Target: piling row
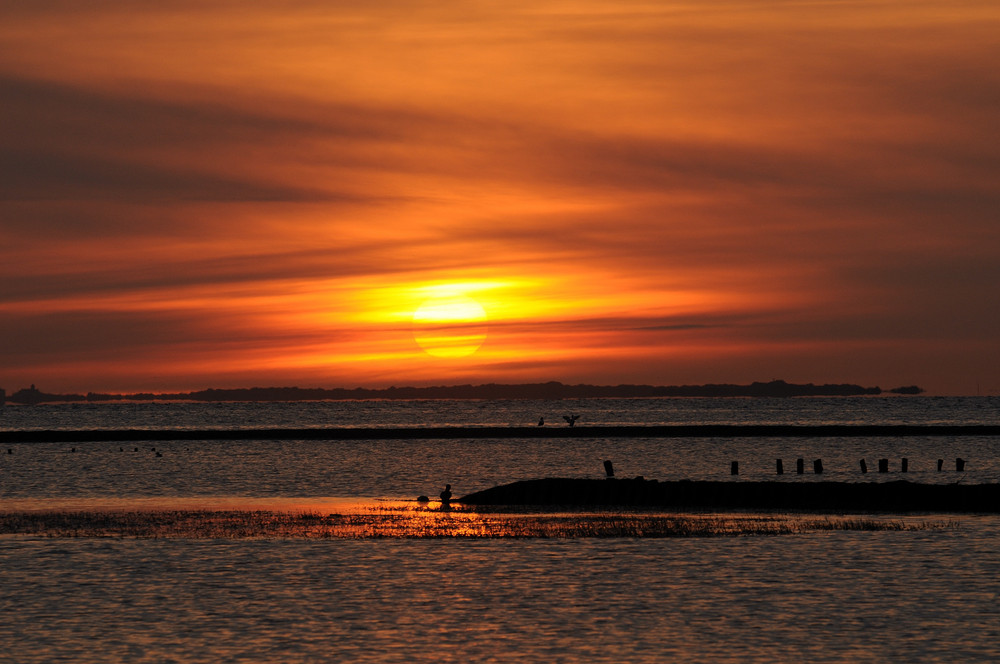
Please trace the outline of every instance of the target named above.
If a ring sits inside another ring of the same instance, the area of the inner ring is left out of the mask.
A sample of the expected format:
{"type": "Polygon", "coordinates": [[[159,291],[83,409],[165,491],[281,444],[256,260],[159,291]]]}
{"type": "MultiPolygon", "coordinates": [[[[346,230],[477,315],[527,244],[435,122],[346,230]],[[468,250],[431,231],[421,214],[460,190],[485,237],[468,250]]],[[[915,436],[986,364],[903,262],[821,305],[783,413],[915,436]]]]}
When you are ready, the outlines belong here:
{"type": "MultiPolygon", "coordinates": [[[[889,473],[889,459],[883,458],[878,460],[878,473],[889,473]]],[[[822,459],[814,459],[813,464],[813,472],[818,475],[823,473],[823,464],[822,459]]],[[[955,472],[964,472],[966,461],[962,458],[955,458],[955,472]]],[[[805,462],[804,458],[797,458],[796,463],[796,473],[802,475],[805,471],[805,462]]],[[[731,462],[730,473],[734,476],[739,475],[739,462],[735,460],[731,462]]],[[[783,459],[779,458],[776,462],[776,475],[784,475],[783,459]]],[[[901,458],[900,472],[907,473],[909,469],[908,458],[901,458]]],[[[860,472],[865,475],[868,471],[866,459],[860,459],[860,472]]],[[[942,472],[944,465],[944,459],[937,459],[937,471],[942,472]]]]}

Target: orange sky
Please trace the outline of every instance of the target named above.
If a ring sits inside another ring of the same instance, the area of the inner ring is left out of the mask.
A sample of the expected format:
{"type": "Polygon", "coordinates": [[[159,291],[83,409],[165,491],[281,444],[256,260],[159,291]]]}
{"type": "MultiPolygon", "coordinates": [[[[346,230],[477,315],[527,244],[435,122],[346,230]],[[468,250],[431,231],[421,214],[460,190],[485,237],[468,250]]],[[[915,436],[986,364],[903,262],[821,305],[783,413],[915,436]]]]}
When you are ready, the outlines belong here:
{"type": "Polygon", "coordinates": [[[263,385],[338,387],[541,381],[674,384],[782,379],[797,382],[851,382],[888,388],[916,383],[937,394],[1000,393],[1000,6],[995,2],[610,2],[260,2],[165,0],[155,3],[0,0],[0,384],[8,393],[34,382],[47,391],[156,391],[263,385]],[[428,354],[414,337],[413,312],[434,297],[469,298],[483,307],[486,338],[474,353],[457,357],[428,354]]]}

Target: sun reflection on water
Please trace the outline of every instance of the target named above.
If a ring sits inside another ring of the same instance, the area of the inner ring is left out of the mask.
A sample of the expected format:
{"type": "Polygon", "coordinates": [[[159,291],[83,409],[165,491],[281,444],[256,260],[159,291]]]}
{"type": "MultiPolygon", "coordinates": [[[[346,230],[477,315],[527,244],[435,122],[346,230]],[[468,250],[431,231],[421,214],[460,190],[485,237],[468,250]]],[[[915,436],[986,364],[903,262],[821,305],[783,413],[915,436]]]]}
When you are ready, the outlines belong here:
{"type": "Polygon", "coordinates": [[[956,523],[894,516],[832,516],[826,515],[669,513],[615,510],[578,512],[566,511],[552,512],[517,509],[485,509],[454,504],[449,509],[438,504],[411,501],[314,500],[288,499],[276,501],[218,499],[213,502],[184,500],[172,504],[68,506],[39,509],[9,507],[0,514],[0,535],[66,537],[198,538],[203,539],[359,539],[382,538],[413,539],[438,538],[484,539],[563,538],[643,538],[782,535],[841,530],[866,531],[908,531],[956,527],[956,523]]]}

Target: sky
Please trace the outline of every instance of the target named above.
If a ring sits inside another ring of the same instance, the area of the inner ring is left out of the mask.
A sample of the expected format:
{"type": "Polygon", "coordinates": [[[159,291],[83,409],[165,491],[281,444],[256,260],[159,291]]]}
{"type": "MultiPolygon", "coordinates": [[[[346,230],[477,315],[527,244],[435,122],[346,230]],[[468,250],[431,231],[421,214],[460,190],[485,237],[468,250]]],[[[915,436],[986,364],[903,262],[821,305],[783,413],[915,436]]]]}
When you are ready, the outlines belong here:
{"type": "Polygon", "coordinates": [[[33,383],[48,392],[131,392],[262,386],[341,387],[540,382],[664,385],[764,381],[852,383],[887,388],[917,384],[932,394],[1000,394],[1000,3],[988,1],[712,1],[561,0],[309,2],[0,0],[0,385],[9,393],[33,383]]]}

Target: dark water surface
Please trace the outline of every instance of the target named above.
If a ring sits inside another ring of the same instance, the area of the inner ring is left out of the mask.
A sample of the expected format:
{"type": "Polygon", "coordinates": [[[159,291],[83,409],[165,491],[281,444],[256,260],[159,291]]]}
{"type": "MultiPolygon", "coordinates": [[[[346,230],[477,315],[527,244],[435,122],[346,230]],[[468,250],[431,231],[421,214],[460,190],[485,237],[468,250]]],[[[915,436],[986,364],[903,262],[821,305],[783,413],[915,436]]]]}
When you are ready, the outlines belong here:
{"type": "Polygon", "coordinates": [[[548,426],[564,426],[563,415],[578,414],[578,425],[743,424],[1000,424],[1000,397],[835,397],[827,398],[697,398],[525,400],[415,400],[388,400],[315,402],[204,403],[196,402],[77,403],[22,406],[10,404],[0,409],[0,430],[124,428],[128,429],[235,429],[260,428],[460,426],[532,426],[543,416],[548,426]]]}
{"type": "Polygon", "coordinates": [[[520,661],[654,662],[673,661],[994,661],[1000,653],[1000,562],[995,554],[996,524],[969,519],[957,530],[895,533],[841,533],[749,538],[647,540],[336,540],[330,541],[0,540],[0,581],[7,647],[0,662],[300,662],[333,661],[397,662],[520,661]]]}
{"type": "MultiPolygon", "coordinates": [[[[953,437],[642,439],[514,439],[322,441],[181,441],[106,443],[10,443],[0,453],[0,498],[252,496],[414,497],[421,494],[434,495],[448,482],[458,496],[502,483],[537,477],[602,477],[604,459],[613,460],[618,475],[661,479],[730,479],[730,462],[739,461],[739,480],[779,479],[783,481],[882,481],[900,479],[901,459],[908,458],[907,480],[922,482],[1000,482],[1000,438],[957,435],[953,437]],[[880,475],[874,472],[879,458],[889,458],[891,473],[880,475]],[[804,458],[808,474],[794,475],[797,458],[804,458]],[[824,472],[820,477],[811,473],[813,460],[822,459],[824,472]],[[782,458],[786,475],[775,477],[776,459],[782,458]],[[955,458],[966,460],[965,473],[955,473],[955,458]],[[870,473],[860,474],[860,459],[866,459],[870,473]],[[945,460],[945,472],[937,472],[937,459],[945,460]]],[[[558,413],[579,413],[581,424],[1000,424],[1000,398],[698,399],[531,401],[402,401],[224,404],[80,404],[0,408],[0,427],[10,430],[114,428],[210,429],[219,428],[525,425],[545,416],[551,427],[566,427],[558,413]]]]}
{"type": "MultiPolygon", "coordinates": [[[[1000,654],[1000,518],[936,515],[953,526],[925,531],[813,533],[767,537],[529,540],[54,539],[18,536],[0,537],[0,607],[5,633],[2,662],[301,662],[329,661],[414,662],[464,661],[996,661],[1000,654]]],[[[0,509],[113,505],[126,509],[240,503],[280,509],[357,497],[411,498],[452,483],[457,495],[504,482],[543,476],[601,477],[603,459],[613,459],[620,475],[667,479],[729,479],[729,461],[739,459],[742,479],[774,479],[774,459],[785,458],[785,481],[817,481],[817,476],[788,474],[797,457],[824,459],[824,479],[873,482],[900,478],[899,459],[909,457],[912,482],[1000,481],[996,439],[960,438],[870,439],[318,441],[171,441],[153,444],[12,444],[0,451],[0,509]],[[892,474],[860,476],[857,460],[867,457],[870,469],[882,456],[892,460],[892,474]],[[954,472],[954,457],[968,459],[967,472],[954,472]],[[947,459],[948,471],[937,473],[936,459],[947,459]]],[[[309,404],[89,404],[0,408],[0,429],[526,425],[543,415],[551,426],[573,411],[583,424],[997,424],[1000,399],[863,398],[859,399],[603,400],[568,402],[369,402],[309,404]]]]}

